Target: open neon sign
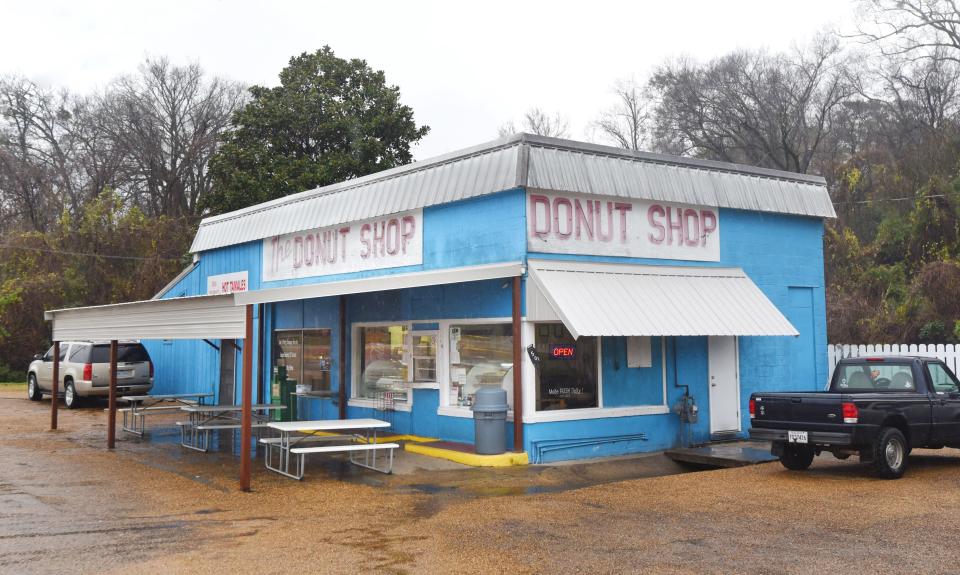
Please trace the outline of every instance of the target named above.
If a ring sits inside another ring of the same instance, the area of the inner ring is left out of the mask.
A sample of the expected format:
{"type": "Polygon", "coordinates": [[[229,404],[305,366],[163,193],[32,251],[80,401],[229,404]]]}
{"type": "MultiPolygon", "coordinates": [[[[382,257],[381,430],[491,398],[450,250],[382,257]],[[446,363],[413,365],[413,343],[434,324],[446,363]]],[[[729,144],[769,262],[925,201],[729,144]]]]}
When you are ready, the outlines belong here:
{"type": "Polygon", "coordinates": [[[549,353],[551,359],[564,360],[574,360],[576,357],[576,349],[575,345],[563,344],[555,344],[550,346],[549,353]]]}

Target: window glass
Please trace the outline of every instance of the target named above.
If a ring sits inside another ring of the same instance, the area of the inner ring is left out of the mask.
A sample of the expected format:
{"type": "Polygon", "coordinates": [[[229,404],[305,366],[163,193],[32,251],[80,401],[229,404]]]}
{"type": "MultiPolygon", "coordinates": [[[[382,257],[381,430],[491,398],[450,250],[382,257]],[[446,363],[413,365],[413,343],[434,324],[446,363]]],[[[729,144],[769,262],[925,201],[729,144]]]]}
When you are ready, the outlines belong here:
{"type": "Polygon", "coordinates": [[[955,377],[941,364],[932,362],[927,364],[928,373],[935,392],[940,393],[948,393],[960,391],[960,387],[955,377]]]}
{"type": "Polygon", "coordinates": [[[358,397],[373,399],[379,399],[388,396],[395,400],[405,400],[408,376],[404,350],[407,333],[407,325],[391,325],[389,326],[369,326],[359,328],[360,378],[358,397]]]}
{"type": "Polygon", "coordinates": [[[90,346],[86,345],[77,345],[71,350],[70,357],[70,362],[77,363],[88,363],[90,354],[90,346]]]}
{"type": "Polygon", "coordinates": [[[53,360],[53,354],[54,348],[52,345],[44,355],[42,359],[45,362],[52,362],[53,360]]]}
{"type": "Polygon", "coordinates": [[[301,364],[303,337],[301,330],[276,330],[273,335],[273,344],[272,349],[275,383],[280,384],[286,383],[294,386],[301,381],[301,364]]]}
{"type": "Polygon", "coordinates": [[[867,364],[842,365],[836,381],[839,389],[849,391],[915,391],[915,384],[912,377],[911,364],[907,363],[867,363],[867,364]]]}
{"type": "Polygon", "coordinates": [[[472,406],[474,395],[480,385],[500,386],[507,390],[507,404],[512,408],[513,364],[512,346],[513,341],[511,324],[461,324],[450,326],[450,385],[448,389],[448,405],[472,406]]]}
{"type": "Polygon", "coordinates": [[[542,323],[535,326],[535,348],[539,361],[536,366],[536,402],[537,410],[553,410],[599,407],[598,381],[597,338],[585,336],[575,340],[563,325],[558,323],[542,323]]]}
{"type": "Polygon", "coordinates": [[[303,346],[302,353],[302,383],[309,385],[312,391],[325,391],[330,390],[330,375],[332,363],[331,350],[331,332],[328,328],[319,330],[304,330],[302,337],[303,346]]]}
{"type": "MultiPolygon", "coordinates": [[[[117,359],[118,363],[131,362],[145,362],[150,360],[149,356],[145,348],[140,344],[118,344],[117,359]]],[[[97,344],[92,347],[86,363],[109,363],[110,359],[110,344],[97,344]]]]}
{"type": "Polygon", "coordinates": [[[61,344],[61,346],[59,352],[59,359],[62,363],[65,360],[70,346],[69,345],[61,344]]]}
{"type": "Polygon", "coordinates": [[[411,348],[413,368],[413,382],[436,382],[436,336],[433,334],[413,334],[411,340],[411,348]]]}

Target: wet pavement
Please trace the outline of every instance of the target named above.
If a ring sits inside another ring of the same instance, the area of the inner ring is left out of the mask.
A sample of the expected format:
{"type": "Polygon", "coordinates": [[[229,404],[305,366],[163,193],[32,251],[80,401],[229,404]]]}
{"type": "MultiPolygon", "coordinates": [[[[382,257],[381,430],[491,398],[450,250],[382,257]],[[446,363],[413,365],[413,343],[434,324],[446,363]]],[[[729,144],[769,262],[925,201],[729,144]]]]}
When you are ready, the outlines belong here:
{"type": "Polygon", "coordinates": [[[99,407],[61,413],[61,431],[47,432],[49,402],[36,404],[0,389],[0,573],[343,573],[623,573],[801,573],[849,570],[882,573],[956,573],[952,542],[960,535],[960,451],[914,451],[907,476],[898,482],[873,479],[863,465],[821,456],[808,473],[787,472],[777,463],[693,473],[659,454],[568,465],[476,469],[405,453],[390,477],[322,457],[309,465],[302,483],[263,470],[261,458],[254,462],[253,493],[236,492],[238,444],[228,434],[218,438],[218,452],[203,454],[181,449],[174,428],[154,429],[146,440],[122,437],[113,453],[105,449],[105,416],[99,407]]]}

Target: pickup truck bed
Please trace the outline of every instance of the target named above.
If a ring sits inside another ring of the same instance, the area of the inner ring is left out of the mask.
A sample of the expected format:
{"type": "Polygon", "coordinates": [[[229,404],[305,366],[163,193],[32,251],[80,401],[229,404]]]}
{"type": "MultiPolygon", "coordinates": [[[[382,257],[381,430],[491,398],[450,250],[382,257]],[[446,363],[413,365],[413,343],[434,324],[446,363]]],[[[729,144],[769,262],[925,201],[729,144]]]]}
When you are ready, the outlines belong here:
{"type": "Polygon", "coordinates": [[[753,393],[750,400],[751,437],[772,441],[772,451],[788,469],[805,470],[817,454],[829,452],[841,459],[854,455],[871,464],[878,475],[885,478],[898,478],[905,472],[909,452],[915,447],[935,448],[960,445],[960,384],[950,369],[937,359],[917,357],[847,358],[838,364],[828,392],[808,392],[753,393]]]}

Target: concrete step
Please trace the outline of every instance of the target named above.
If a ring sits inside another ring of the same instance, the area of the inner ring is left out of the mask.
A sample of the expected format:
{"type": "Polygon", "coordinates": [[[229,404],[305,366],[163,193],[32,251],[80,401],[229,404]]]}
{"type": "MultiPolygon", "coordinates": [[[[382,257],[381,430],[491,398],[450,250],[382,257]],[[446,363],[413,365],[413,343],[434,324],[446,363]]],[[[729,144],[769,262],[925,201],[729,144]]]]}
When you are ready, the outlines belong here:
{"type": "Polygon", "coordinates": [[[770,452],[769,442],[738,441],[736,442],[713,443],[697,447],[672,449],[665,451],[665,455],[673,461],[717,468],[727,468],[740,467],[778,460],[770,452]]]}

